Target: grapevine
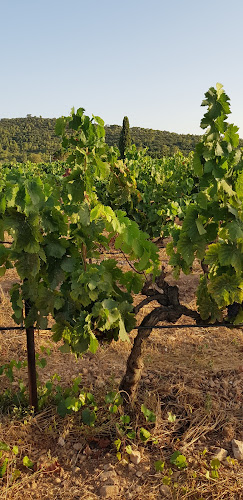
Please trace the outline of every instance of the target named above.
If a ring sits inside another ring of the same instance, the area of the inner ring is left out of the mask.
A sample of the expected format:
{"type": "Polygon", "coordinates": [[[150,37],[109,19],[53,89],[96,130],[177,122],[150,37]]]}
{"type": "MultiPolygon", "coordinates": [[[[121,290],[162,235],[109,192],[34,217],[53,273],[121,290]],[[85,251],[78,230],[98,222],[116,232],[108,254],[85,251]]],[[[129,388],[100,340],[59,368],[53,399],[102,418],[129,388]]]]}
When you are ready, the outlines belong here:
{"type": "Polygon", "coordinates": [[[206,130],[201,142],[196,146],[193,163],[195,173],[200,179],[198,192],[188,207],[182,227],[174,231],[173,242],[168,245],[167,252],[170,257],[170,264],[174,266],[177,277],[181,268],[185,274],[190,273],[195,257],[200,260],[205,273],[201,278],[197,294],[197,304],[201,317],[205,320],[209,318],[212,322],[221,320],[227,308],[229,318],[237,324],[242,322],[243,316],[243,213],[242,209],[243,191],[243,164],[242,151],[238,148],[239,142],[238,127],[227,123],[227,117],[230,112],[229,99],[220,83],[215,88],[211,87],[205,95],[206,99],[201,103],[208,108],[201,122],[201,127],[206,130]]]}
{"type": "MultiPolygon", "coordinates": [[[[135,325],[135,317],[133,312],[132,293],[138,293],[141,289],[143,282],[142,276],[130,271],[123,273],[112,259],[100,261],[100,247],[108,248],[110,239],[115,237],[115,246],[129,256],[138,271],[157,273],[158,259],[156,247],[148,240],[148,236],[140,231],[136,223],[129,220],[124,212],[120,211],[115,212],[109,207],[103,205],[98,201],[93,179],[99,180],[110,174],[115,155],[104,142],[104,125],[101,119],[97,117],[90,119],[85,115],[82,108],[69,117],[57,120],[57,129],[63,136],[63,145],[69,153],[67,164],[70,169],[70,175],[59,177],[57,183],[44,174],[40,177],[27,170],[11,168],[4,171],[0,189],[0,238],[3,242],[6,233],[13,243],[7,247],[1,244],[0,251],[0,272],[3,276],[6,270],[15,266],[20,280],[13,286],[10,293],[14,313],[13,318],[17,324],[24,324],[31,337],[32,351],[32,363],[34,363],[34,328],[46,329],[50,314],[54,320],[53,333],[54,340],[64,339],[64,349],[73,351],[77,356],[89,349],[95,353],[99,340],[110,338],[128,340],[128,334],[135,325]],[[65,126],[74,134],[65,135],[65,126]]],[[[32,404],[36,407],[36,382],[29,379],[30,384],[34,385],[32,404]]]]}

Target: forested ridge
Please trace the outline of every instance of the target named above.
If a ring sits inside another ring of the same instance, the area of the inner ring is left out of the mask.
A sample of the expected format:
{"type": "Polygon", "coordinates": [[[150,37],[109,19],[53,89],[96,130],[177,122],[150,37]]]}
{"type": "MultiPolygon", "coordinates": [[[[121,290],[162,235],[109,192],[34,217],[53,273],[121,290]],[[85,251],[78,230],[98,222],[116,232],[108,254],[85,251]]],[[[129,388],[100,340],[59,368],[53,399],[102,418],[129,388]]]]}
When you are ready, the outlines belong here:
{"type": "MultiPolygon", "coordinates": [[[[55,133],[56,118],[44,118],[27,115],[25,118],[15,118],[7,119],[5,118],[0,120],[0,162],[24,162],[28,160],[35,162],[46,162],[55,157],[55,153],[60,149],[60,140],[55,133]]],[[[199,140],[200,136],[187,134],[178,134],[166,131],[162,131],[142,128],[138,127],[130,127],[131,141],[139,148],[148,148],[148,154],[152,157],[172,156],[179,149],[185,156],[195,149],[196,144],[199,140]]],[[[118,147],[121,130],[121,126],[117,125],[105,125],[106,137],[106,141],[108,145],[118,147]]],[[[243,140],[240,144],[243,145],[243,140]]]]}
{"type": "MultiPolygon", "coordinates": [[[[131,127],[130,131],[132,143],[136,144],[136,147],[141,149],[148,148],[148,154],[155,159],[156,157],[161,158],[164,156],[171,156],[179,150],[185,155],[187,155],[195,149],[195,145],[199,142],[200,137],[199,135],[181,134],[165,131],[156,130],[137,127],[131,127]]],[[[106,143],[111,146],[114,145],[118,147],[121,130],[121,126],[115,125],[105,126],[106,132],[106,143]]]]}
{"type": "Polygon", "coordinates": [[[52,119],[39,117],[26,116],[28,117],[24,118],[0,119],[0,162],[7,162],[12,161],[23,162],[29,160],[36,163],[49,160],[60,147],[60,140],[55,133],[55,127],[56,119],[52,119]]]}

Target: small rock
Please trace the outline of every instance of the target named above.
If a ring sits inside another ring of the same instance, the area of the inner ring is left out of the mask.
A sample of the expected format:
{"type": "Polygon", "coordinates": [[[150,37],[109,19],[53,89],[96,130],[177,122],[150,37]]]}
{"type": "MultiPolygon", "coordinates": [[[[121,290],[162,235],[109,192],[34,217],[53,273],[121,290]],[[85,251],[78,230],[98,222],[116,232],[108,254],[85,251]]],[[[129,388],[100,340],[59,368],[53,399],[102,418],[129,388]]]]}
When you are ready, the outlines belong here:
{"type": "Polygon", "coordinates": [[[128,469],[130,472],[134,472],[134,468],[135,470],[134,465],[133,463],[129,463],[128,465],[128,469]]]}
{"type": "Polygon", "coordinates": [[[110,471],[114,469],[114,466],[111,464],[105,464],[103,467],[104,471],[110,471]]]}
{"type": "Polygon", "coordinates": [[[160,487],[160,491],[162,495],[163,495],[167,498],[171,497],[171,491],[168,485],[161,485],[160,487]]]}
{"type": "Polygon", "coordinates": [[[77,466],[77,467],[74,468],[74,473],[77,474],[79,473],[81,469],[77,466]]]}
{"type": "Polygon", "coordinates": [[[77,451],[80,451],[82,449],[83,445],[80,443],[76,443],[73,445],[73,449],[77,451]]]}
{"type": "Polygon", "coordinates": [[[141,455],[139,451],[137,450],[133,450],[130,455],[130,460],[133,464],[138,465],[141,461],[141,455]]]}
{"type": "Polygon", "coordinates": [[[56,485],[57,484],[60,484],[61,482],[61,480],[58,476],[55,480],[56,485]]]}
{"type": "Polygon", "coordinates": [[[226,458],[228,454],[227,450],[226,450],[222,448],[216,448],[213,458],[216,459],[217,459],[221,462],[222,461],[226,458]]]}
{"type": "Polygon", "coordinates": [[[233,439],[232,442],[232,446],[234,457],[235,459],[239,460],[243,460],[243,441],[241,441],[233,439]]]}
{"type": "Polygon", "coordinates": [[[104,485],[100,488],[99,492],[100,496],[105,497],[114,497],[118,496],[119,492],[119,489],[117,485],[104,485]]]}
{"type": "Polygon", "coordinates": [[[104,387],[106,383],[105,382],[105,381],[99,378],[98,377],[95,383],[96,387],[100,388],[104,387]]]}
{"type": "Polygon", "coordinates": [[[60,436],[58,440],[58,445],[63,447],[65,444],[65,439],[64,441],[63,437],[60,436]]]}
{"type": "Polygon", "coordinates": [[[116,472],[113,470],[109,470],[111,471],[106,471],[101,474],[100,477],[100,481],[105,482],[110,485],[114,485],[118,483],[118,478],[116,472]]]}
{"type": "Polygon", "coordinates": [[[226,424],[223,429],[223,434],[224,438],[228,441],[232,441],[233,438],[234,440],[235,434],[235,430],[234,426],[230,423],[228,424],[226,424]]]}
{"type": "Polygon", "coordinates": [[[136,474],[137,477],[139,478],[143,476],[143,472],[141,471],[137,471],[136,474]]]}
{"type": "Polygon", "coordinates": [[[89,446],[88,443],[83,451],[83,454],[87,456],[88,458],[91,454],[92,456],[92,451],[89,446]]]}

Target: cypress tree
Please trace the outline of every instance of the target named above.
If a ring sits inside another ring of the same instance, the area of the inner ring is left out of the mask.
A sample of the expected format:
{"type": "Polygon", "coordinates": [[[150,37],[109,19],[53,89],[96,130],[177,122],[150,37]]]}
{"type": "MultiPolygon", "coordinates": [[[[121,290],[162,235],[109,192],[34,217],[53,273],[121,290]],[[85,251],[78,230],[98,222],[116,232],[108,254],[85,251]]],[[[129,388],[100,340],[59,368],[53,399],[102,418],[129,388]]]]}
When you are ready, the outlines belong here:
{"type": "Polygon", "coordinates": [[[120,136],[119,142],[120,158],[123,159],[125,158],[125,150],[130,147],[131,143],[130,130],[129,125],[129,121],[127,116],[125,116],[123,120],[123,124],[120,136]]]}

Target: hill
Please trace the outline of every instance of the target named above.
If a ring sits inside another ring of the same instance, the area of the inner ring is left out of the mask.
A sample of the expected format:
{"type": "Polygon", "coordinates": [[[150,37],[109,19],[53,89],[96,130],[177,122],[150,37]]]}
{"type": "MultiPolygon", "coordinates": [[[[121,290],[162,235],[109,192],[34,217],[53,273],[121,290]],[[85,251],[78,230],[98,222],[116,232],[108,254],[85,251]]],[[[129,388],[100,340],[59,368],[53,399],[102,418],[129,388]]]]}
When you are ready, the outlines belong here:
{"type": "Polygon", "coordinates": [[[56,119],[51,119],[39,117],[33,117],[29,115],[25,118],[1,119],[0,122],[0,162],[15,162],[24,162],[28,160],[35,162],[50,161],[50,157],[52,157],[55,151],[60,148],[60,140],[55,133],[55,125],[56,119]]]}
{"type": "MultiPolygon", "coordinates": [[[[138,127],[131,127],[130,131],[132,142],[139,148],[148,148],[148,154],[152,157],[172,156],[179,149],[184,155],[188,155],[193,150],[200,137],[200,135],[180,134],[164,131],[150,129],[146,129],[138,127]]],[[[118,147],[120,133],[121,131],[121,126],[115,125],[106,126],[106,142],[110,145],[115,145],[118,147]]]]}
{"type": "MultiPolygon", "coordinates": [[[[55,135],[55,127],[56,119],[37,117],[29,115],[24,118],[0,119],[0,162],[24,162],[28,160],[35,162],[49,162],[60,148],[60,138],[55,135]]],[[[178,149],[186,156],[193,150],[200,137],[199,135],[185,134],[180,134],[164,131],[132,127],[130,129],[132,142],[139,148],[148,148],[148,154],[153,157],[172,156],[178,149]]],[[[117,125],[106,125],[106,141],[108,145],[118,147],[121,126],[117,125]]],[[[243,146],[243,141],[241,140],[239,145],[243,146]]]]}

